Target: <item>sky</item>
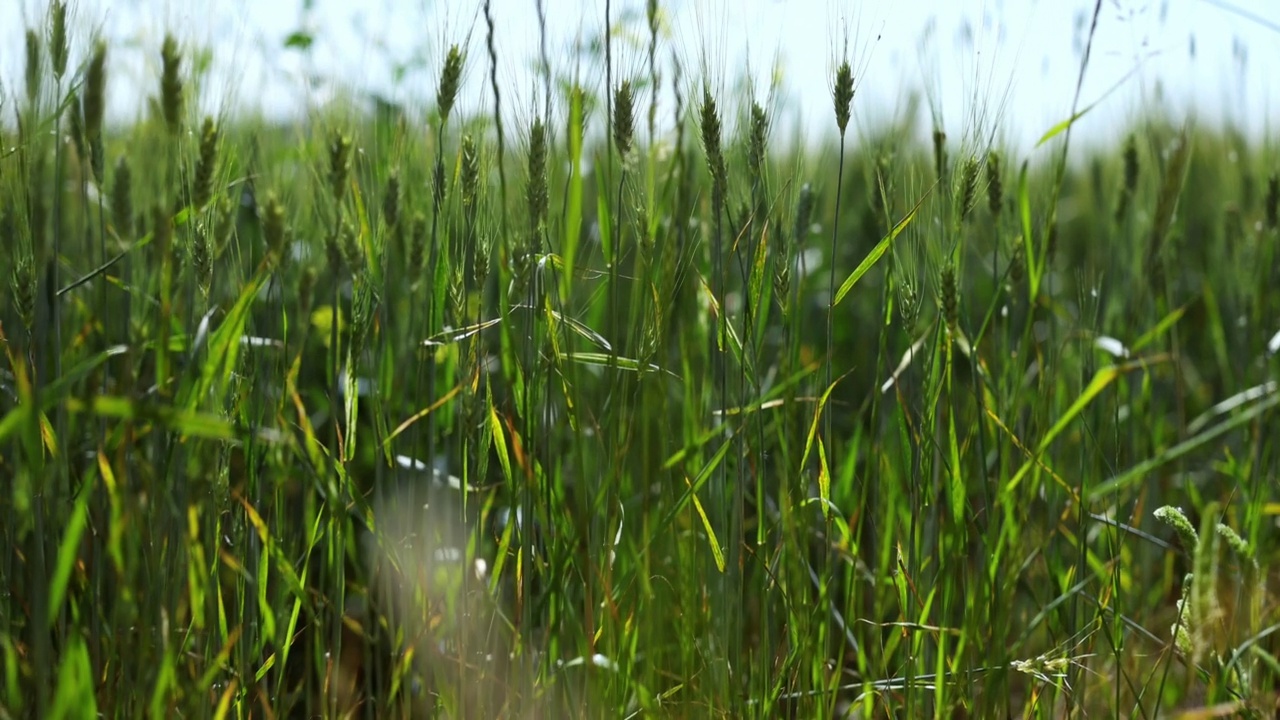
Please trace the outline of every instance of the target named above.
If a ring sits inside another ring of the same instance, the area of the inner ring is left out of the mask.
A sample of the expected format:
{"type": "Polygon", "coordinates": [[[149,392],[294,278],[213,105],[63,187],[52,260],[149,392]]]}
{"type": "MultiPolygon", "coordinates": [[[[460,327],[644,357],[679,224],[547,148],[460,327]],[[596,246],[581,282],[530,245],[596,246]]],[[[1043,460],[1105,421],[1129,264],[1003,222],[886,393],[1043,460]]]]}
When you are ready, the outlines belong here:
{"type": "MultiPolygon", "coordinates": [[[[772,109],[777,133],[810,141],[837,137],[829,89],[838,58],[850,60],[856,81],[851,140],[914,106],[922,135],[938,124],[952,137],[983,147],[994,140],[1029,153],[1046,130],[1070,116],[1095,0],[662,0],[662,33],[658,53],[669,83],[673,57],[680,62],[688,91],[706,78],[727,107],[754,96],[772,109]]],[[[84,39],[99,32],[111,40],[109,114],[120,123],[138,117],[158,82],[159,45],[170,29],[195,52],[188,61],[208,68],[199,97],[201,113],[255,112],[278,118],[299,117],[339,93],[375,93],[422,111],[432,103],[440,64],[450,43],[461,43],[470,53],[459,107],[464,110],[490,107],[485,23],[476,0],[195,0],[190,2],[73,0],[73,32],[83,53],[84,39]],[[284,45],[295,32],[314,39],[306,53],[284,45]]],[[[1280,81],[1269,77],[1269,68],[1280,68],[1280,4],[1273,0],[1102,0],[1078,107],[1093,107],[1072,130],[1081,143],[1108,143],[1145,108],[1159,107],[1202,123],[1232,122],[1255,137],[1273,137],[1280,104],[1280,81]]],[[[527,121],[540,104],[536,69],[540,36],[535,0],[492,0],[505,118],[527,121]]],[[[605,23],[605,0],[545,0],[548,56],[554,74],[604,88],[599,56],[574,50],[598,39],[605,23]]],[[[645,0],[612,0],[615,69],[618,77],[648,78],[645,0]]],[[[18,50],[0,55],[4,97],[21,96],[23,27],[44,22],[45,0],[0,0],[0,47],[18,50]]],[[[661,118],[675,105],[668,86],[658,100],[661,118]]]]}

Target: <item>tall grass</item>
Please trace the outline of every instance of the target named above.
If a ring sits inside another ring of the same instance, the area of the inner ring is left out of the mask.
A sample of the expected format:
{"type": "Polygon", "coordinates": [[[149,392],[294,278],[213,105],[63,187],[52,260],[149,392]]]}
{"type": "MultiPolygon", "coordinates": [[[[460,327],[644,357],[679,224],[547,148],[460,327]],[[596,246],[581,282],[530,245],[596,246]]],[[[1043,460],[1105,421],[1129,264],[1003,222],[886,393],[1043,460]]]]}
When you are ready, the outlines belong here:
{"type": "Polygon", "coordinates": [[[499,115],[501,44],[487,2],[485,52],[460,43],[442,50],[433,108],[391,119],[339,101],[296,126],[269,126],[245,117],[199,118],[187,49],[167,36],[149,114],[122,128],[103,124],[113,47],[77,37],[61,2],[27,35],[25,92],[0,94],[0,256],[9,292],[0,301],[0,514],[0,715],[7,717],[584,717],[1159,716],[1194,707],[1258,715],[1274,711],[1276,603],[1266,580],[1276,558],[1277,394],[1277,155],[1273,145],[1160,117],[1137,118],[1120,146],[1087,153],[1068,146],[1069,123],[1029,156],[973,141],[965,128],[935,127],[932,146],[915,142],[913,117],[872,129],[855,122],[854,79],[846,62],[834,76],[835,133],[789,151],[772,142],[777,96],[737,98],[661,60],[660,3],[645,4],[645,71],[629,72],[605,33],[606,84],[556,83],[543,40],[541,95],[526,113],[499,115]],[[455,102],[465,73],[484,75],[487,111],[467,116],[455,102]]]}

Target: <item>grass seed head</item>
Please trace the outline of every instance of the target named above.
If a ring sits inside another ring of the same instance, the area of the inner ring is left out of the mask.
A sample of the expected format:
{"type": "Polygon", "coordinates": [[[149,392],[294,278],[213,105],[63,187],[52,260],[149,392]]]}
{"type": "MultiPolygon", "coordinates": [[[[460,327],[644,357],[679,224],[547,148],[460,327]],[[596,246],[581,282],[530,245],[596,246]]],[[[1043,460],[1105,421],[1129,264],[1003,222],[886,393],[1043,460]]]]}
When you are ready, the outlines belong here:
{"type": "Polygon", "coordinates": [[[1199,543],[1198,533],[1185,514],[1181,509],[1173,506],[1162,506],[1154,511],[1154,517],[1174,529],[1181,539],[1185,551],[1194,555],[1199,543]]]}
{"type": "Polygon", "coordinates": [[[181,128],[184,89],[181,74],[181,54],[176,39],[170,34],[166,34],[162,47],[161,106],[166,123],[171,133],[177,134],[181,128]]]}
{"type": "Polygon", "coordinates": [[[549,201],[547,173],[546,167],[547,159],[547,133],[542,118],[538,117],[534,121],[530,131],[530,139],[528,159],[528,174],[526,196],[529,217],[530,241],[536,246],[547,213],[549,201]]]}
{"type": "Polygon", "coordinates": [[[479,192],[480,188],[480,172],[478,150],[475,142],[471,135],[467,135],[462,138],[461,145],[461,176],[460,180],[462,197],[462,205],[468,224],[474,225],[477,218],[479,192]]]}
{"type": "Polygon", "coordinates": [[[68,100],[66,104],[66,110],[69,127],[68,133],[74,145],[78,159],[84,160],[87,156],[86,135],[81,103],[79,95],[74,89],[68,93],[68,100]]]}
{"type": "Polygon", "coordinates": [[[219,131],[211,117],[206,117],[203,122],[201,134],[200,149],[194,184],[194,195],[192,203],[196,209],[203,209],[209,202],[213,195],[214,189],[214,176],[218,160],[219,138],[219,131]]]}
{"type": "Polygon", "coordinates": [[[993,217],[998,218],[1002,210],[1004,193],[999,154],[994,150],[988,153],[986,165],[986,173],[989,211],[993,217]]]}
{"type": "Polygon", "coordinates": [[[932,135],[934,152],[935,170],[937,176],[939,180],[943,179],[946,173],[948,163],[946,149],[946,141],[947,137],[945,132],[939,128],[934,130],[932,135]]]}
{"type": "Polygon", "coordinates": [[[107,49],[105,42],[99,40],[95,44],[86,72],[84,87],[84,114],[86,135],[92,141],[99,139],[105,112],[106,61],[107,49]]]}
{"type": "Polygon", "coordinates": [[[329,149],[329,182],[332,195],[336,204],[340,206],[344,197],[350,170],[350,159],[352,142],[350,138],[339,131],[334,131],[331,137],[329,149]]]}
{"type": "Polygon", "coordinates": [[[716,103],[708,87],[704,84],[702,102],[700,113],[702,138],[707,161],[713,184],[713,205],[718,209],[723,207],[727,177],[721,145],[721,122],[716,103]]]}
{"type": "Polygon", "coordinates": [[[1126,140],[1122,155],[1123,167],[1123,181],[1116,204],[1114,216],[1115,221],[1119,223],[1127,213],[1137,186],[1139,175],[1139,160],[1135,135],[1130,134],[1126,140]]]}
{"type": "Polygon", "coordinates": [[[812,187],[809,183],[805,183],[800,190],[796,208],[794,231],[794,241],[796,248],[803,244],[809,232],[814,204],[814,193],[812,187]]]}
{"type": "Polygon", "coordinates": [[[35,106],[39,98],[41,87],[42,74],[41,69],[41,43],[39,34],[34,29],[28,29],[25,38],[26,57],[25,74],[27,99],[30,106],[35,106]]]}
{"type": "Polygon", "coordinates": [[[437,104],[441,119],[441,124],[446,123],[454,105],[461,80],[465,58],[456,44],[451,46],[447,54],[438,85],[437,98],[437,104]]]}
{"type": "Polygon", "coordinates": [[[122,156],[116,161],[111,196],[111,209],[114,226],[119,240],[123,242],[132,240],[134,228],[134,214],[132,196],[132,183],[130,166],[127,156],[122,156]]]}
{"type": "Polygon", "coordinates": [[[464,271],[462,264],[458,262],[449,274],[448,291],[449,306],[455,323],[459,326],[465,325],[466,311],[465,298],[464,271]]]}
{"type": "Polygon", "coordinates": [[[368,270],[361,270],[353,280],[352,307],[352,344],[353,352],[358,352],[366,343],[372,332],[377,311],[381,300],[377,284],[368,270]]]}
{"type": "Polygon", "coordinates": [[[1254,554],[1252,549],[1247,542],[1232,528],[1226,524],[1218,523],[1215,528],[1220,537],[1225,541],[1229,549],[1241,560],[1251,564],[1255,562],[1254,554]]]}
{"type": "Polygon", "coordinates": [[[207,224],[200,224],[193,235],[191,242],[191,261],[197,285],[203,297],[207,299],[212,285],[213,275],[213,238],[207,224]]]}
{"type": "Polygon", "coordinates": [[[781,255],[775,265],[774,286],[780,308],[785,316],[789,314],[792,271],[798,251],[808,233],[813,206],[813,191],[810,184],[806,183],[800,188],[797,200],[793,228],[790,238],[783,234],[781,255]]]}
{"type": "Polygon", "coordinates": [[[425,216],[420,212],[414,214],[412,228],[409,257],[409,268],[411,272],[418,272],[423,266],[425,261],[427,238],[427,222],[425,216]]]}
{"type": "Polygon", "coordinates": [[[836,122],[842,138],[845,134],[851,111],[851,104],[854,94],[854,80],[850,64],[845,59],[837,70],[833,92],[833,100],[836,118],[836,122]]]}
{"type": "Polygon", "coordinates": [[[614,98],[613,137],[614,143],[619,155],[625,158],[631,147],[634,134],[634,94],[632,84],[628,79],[621,83],[616,90],[614,98]]]}
{"type": "Polygon", "coordinates": [[[750,137],[748,158],[751,175],[758,181],[764,177],[767,147],[768,123],[767,112],[757,103],[753,101],[751,109],[750,137]]]}
{"type": "Polygon", "coordinates": [[[348,268],[353,271],[364,266],[364,251],[359,241],[359,237],[355,228],[350,221],[344,219],[341,225],[341,230],[339,238],[341,251],[343,255],[343,260],[348,268]]]}
{"type": "Polygon", "coordinates": [[[68,55],[67,20],[67,4],[62,0],[53,0],[51,7],[49,46],[52,69],[56,80],[60,82],[66,70],[68,55]]]}
{"type": "Polygon", "coordinates": [[[37,291],[37,277],[34,260],[28,248],[23,248],[18,251],[10,279],[10,287],[14,304],[21,322],[29,334],[34,329],[37,291]]]}
{"type": "Polygon", "coordinates": [[[909,332],[913,331],[918,318],[921,303],[917,286],[908,279],[904,278],[897,284],[899,297],[899,312],[905,329],[909,332]]]}
{"type": "Polygon", "coordinates": [[[778,305],[783,317],[790,317],[791,270],[789,262],[778,262],[775,266],[774,279],[774,291],[778,305]]]}
{"type": "Polygon", "coordinates": [[[298,297],[299,316],[305,319],[309,316],[313,302],[315,286],[318,278],[317,273],[314,267],[309,265],[303,268],[299,280],[297,297],[298,297]]]}
{"type": "Polygon", "coordinates": [[[1131,134],[1127,138],[1123,154],[1124,176],[1124,183],[1123,188],[1127,193],[1131,194],[1135,191],[1139,175],[1139,162],[1137,145],[1135,136],[1131,134]]]}
{"type": "Polygon", "coordinates": [[[490,269],[490,257],[491,241],[486,233],[481,232],[476,235],[473,250],[473,278],[476,288],[483,288],[487,280],[490,269]]]}
{"type": "Polygon", "coordinates": [[[401,191],[399,170],[394,168],[389,172],[383,198],[382,210],[385,226],[390,236],[391,245],[395,253],[403,257],[406,251],[404,244],[404,229],[401,220],[401,191]]]}
{"type": "Polygon", "coordinates": [[[95,179],[98,183],[102,182],[105,163],[101,133],[105,112],[106,59],[107,47],[104,41],[99,40],[95,45],[86,73],[85,84],[84,111],[85,131],[91,153],[90,160],[95,179]]]}
{"type": "Polygon", "coordinates": [[[961,221],[967,219],[976,203],[979,166],[977,159],[971,156],[965,162],[962,173],[961,196],[961,221]]]}
{"type": "Polygon", "coordinates": [[[948,328],[953,331],[956,329],[958,321],[958,288],[955,265],[948,262],[941,271],[939,293],[939,302],[943,316],[948,328]]]}
{"type": "Polygon", "coordinates": [[[263,235],[268,251],[272,255],[274,264],[283,260],[287,232],[283,206],[274,193],[269,193],[262,210],[263,235]]]}

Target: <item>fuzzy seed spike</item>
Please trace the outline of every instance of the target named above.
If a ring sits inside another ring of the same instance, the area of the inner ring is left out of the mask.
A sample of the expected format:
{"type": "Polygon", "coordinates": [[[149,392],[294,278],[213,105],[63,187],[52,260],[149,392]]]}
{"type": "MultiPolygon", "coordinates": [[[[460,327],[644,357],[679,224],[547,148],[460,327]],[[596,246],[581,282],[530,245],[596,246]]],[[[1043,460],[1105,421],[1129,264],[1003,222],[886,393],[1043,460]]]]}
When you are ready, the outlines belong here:
{"type": "Polygon", "coordinates": [[[171,133],[176,135],[181,129],[184,89],[181,74],[181,53],[176,39],[170,34],[166,34],[162,47],[161,105],[165,121],[171,133]]]}
{"type": "Polygon", "coordinates": [[[207,206],[214,193],[214,176],[218,161],[219,131],[211,117],[206,117],[203,122],[199,155],[194,184],[194,194],[192,204],[197,209],[202,209],[207,206]]]}
{"type": "Polygon", "coordinates": [[[131,171],[127,156],[122,156],[116,161],[111,197],[111,209],[114,226],[119,240],[123,242],[132,241],[134,228],[134,214],[132,198],[132,186],[131,171]]]}
{"type": "Polygon", "coordinates": [[[768,131],[768,115],[758,102],[753,102],[751,109],[749,152],[748,160],[750,172],[755,179],[763,178],[766,159],[766,147],[768,131]]]}
{"type": "Polygon", "coordinates": [[[263,236],[269,252],[277,264],[283,257],[287,233],[283,206],[274,193],[269,193],[263,208],[263,236]]]}
{"type": "Polygon", "coordinates": [[[987,155],[986,174],[988,186],[988,209],[993,217],[999,218],[1003,204],[1004,191],[1003,186],[999,153],[993,150],[987,155]]]}
{"type": "Polygon", "coordinates": [[[841,64],[837,70],[833,92],[833,100],[837,126],[843,138],[851,115],[851,103],[854,96],[854,79],[850,64],[846,59],[841,64]]]}
{"type": "Polygon", "coordinates": [[[350,169],[350,158],[352,143],[351,139],[339,131],[334,131],[331,137],[329,152],[329,181],[331,193],[336,204],[341,205],[345,195],[350,169]]]}
{"type": "Polygon", "coordinates": [[[948,329],[955,332],[958,322],[958,306],[959,294],[955,265],[949,262],[941,271],[939,295],[939,300],[942,313],[948,329]]]}
{"type": "Polygon", "coordinates": [[[528,161],[528,182],[526,196],[529,219],[530,241],[535,248],[540,246],[540,233],[546,217],[549,201],[546,169],[547,155],[547,133],[541,117],[534,120],[530,133],[530,141],[528,161]]]}
{"type": "Polygon", "coordinates": [[[461,143],[461,175],[460,179],[463,209],[469,224],[475,224],[480,183],[479,178],[480,171],[478,150],[475,142],[471,135],[465,135],[461,143]]]}
{"type": "Polygon", "coordinates": [[[83,108],[86,136],[91,153],[90,160],[95,179],[98,183],[102,183],[105,161],[101,134],[105,111],[106,62],[107,48],[105,42],[99,40],[95,44],[86,73],[84,103],[83,108]]]}
{"type": "Polygon", "coordinates": [[[26,60],[25,71],[26,91],[28,103],[34,107],[39,98],[41,87],[41,43],[39,34],[34,29],[28,29],[25,38],[26,60]]]}
{"type": "Polygon", "coordinates": [[[619,85],[614,96],[613,139],[620,156],[625,157],[630,149],[634,133],[634,94],[631,81],[626,80],[619,85]]]}
{"type": "Polygon", "coordinates": [[[453,107],[461,81],[465,59],[465,57],[456,44],[451,46],[446,56],[445,63],[441,73],[437,91],[437,104],[442,124],[446,123],[453,107]]]}
{"type": "Polygon", "coordinates": [[[67,22],[67,4],[62,0],[54,0],[51,5],[49,48],[51,63],[55,79],[60,82],[65,74],[67,65],[68,53],[67,22]]]}
{"type": "Polygon", "coordinates": [[[976,157],[970,157],[965,162],[962,173],[960,214],[962,221],[967,219],[976,203],[979,166],[976,157]]]}

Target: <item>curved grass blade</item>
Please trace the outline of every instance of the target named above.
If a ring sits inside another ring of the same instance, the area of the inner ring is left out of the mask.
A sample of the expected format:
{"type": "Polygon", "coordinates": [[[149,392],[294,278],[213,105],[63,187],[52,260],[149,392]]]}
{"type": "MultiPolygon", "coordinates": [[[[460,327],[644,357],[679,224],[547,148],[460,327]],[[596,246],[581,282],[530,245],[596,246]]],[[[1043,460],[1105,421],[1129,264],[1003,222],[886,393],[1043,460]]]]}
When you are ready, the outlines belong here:
{"type": "Polygon", "coordinates": [[[1005,486],[1006,492],[1012,491],[1035,465],[1051,444],[1099,394],[1123,374],[1135,370],[1145,368],[1151,364],[1151,360],[1139,360],[1119,365],[1108,366],[1100,369],[1082,393],[1048,431],[1039,444],[1033,457],[1027,459],[1019,470],[1005,486]]]}
{"type": "Polygon", "coordinates": [[[560,360],[566,360],[582,364],[607,368],[615,366],[619,369],[634,371],[644,370],[662,372],[678,380],[679,376],[673,372],[666,370],[655,364],[649,363],[644,363],[632,358],[616,357],[602,353],[580,352],[562,353],[558,354],[560,360]]]}
{"type": "Polygon", "coordinates": [[[725,558],[716,535],[693,486],[686,475],[685,480],[696,511],[700,518],[709,542],[717,568],[722,574],[725,570],[725,558]]]}
{"type": "Polygon", "coordinates": [[[47,617],[49,629],[53,628],[54,623],[59,614],[58,610],[62,604],[81,544],[81,540],[88,521],[88,501],[94,486],[91,475],[80,490],[58,550],[54,571],[50,583],[47,617]]]}
{"type": "Polygon", "coordinates": [[[838,305],[857,283],[886,253],[900,233],[910,225],[924,201],[928,198],[937,182],[918,200],[916,204],[875,246],[842,284],[836,294],[832,306],[838,305]]]}

